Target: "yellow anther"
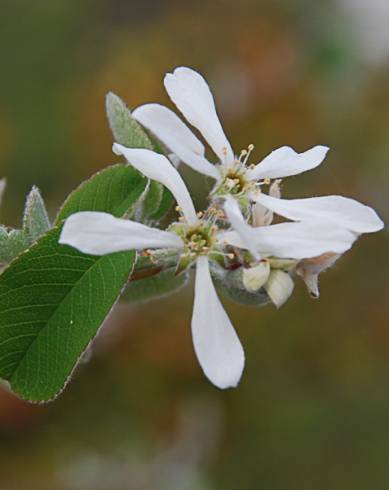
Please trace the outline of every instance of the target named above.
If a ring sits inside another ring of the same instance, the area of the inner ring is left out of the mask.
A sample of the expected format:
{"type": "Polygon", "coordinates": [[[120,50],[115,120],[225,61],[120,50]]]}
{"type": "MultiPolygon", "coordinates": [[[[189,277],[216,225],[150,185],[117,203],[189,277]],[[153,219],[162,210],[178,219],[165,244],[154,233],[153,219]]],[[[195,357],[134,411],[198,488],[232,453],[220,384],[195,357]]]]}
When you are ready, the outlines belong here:
{"type": "Polygon", "coordinates": [[[175,208],[176,211],[179,212],[183,209],[181,208],[178,204],[175,208]]]}
{"type": "Polygon", "coordinates": [[[229,253],[228,255],[227,253],[227,257],[232,260],[234,258],[234,254],[233,253],[229,253]]]}

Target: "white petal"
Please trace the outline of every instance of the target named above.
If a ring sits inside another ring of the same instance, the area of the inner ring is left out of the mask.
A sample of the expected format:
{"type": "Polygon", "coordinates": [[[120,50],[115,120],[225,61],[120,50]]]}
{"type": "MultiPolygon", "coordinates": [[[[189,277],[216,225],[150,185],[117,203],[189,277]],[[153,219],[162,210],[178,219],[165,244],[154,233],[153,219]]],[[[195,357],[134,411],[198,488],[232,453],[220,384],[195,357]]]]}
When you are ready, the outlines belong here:
{"type": "Polygon", "coordinates": [[[272,211],[262,205],[258,203],[255,203],[252,210],[253,224],[254,228],[255,227],[267,226],[270,225],[273,219],[273,215],[272,211]]]}
{"type": "Polygon", "coordinates": [[[252,180],[257,180],[267,178],[271,179],[296,175],[316,167],[322,163],[329,149],[328,147],[318,145],[300,154],[296,152],[290,147],[285,146],[273,151],[252,170],[248,171],[248,178],[252,180]]]}
{"type": "Polygon", "coordinates": [[[169,189],[173,194],[185,217],[189,223],[195,223],[197,220],[196,214],[192,199],[184,182],[178,172],[165,156],[146,149],[130,149],[116,143],[113,146],[114,153],[124,156],[130,164],[147,177],[161,183],[169,189]]]}
{"type": "Polygon", "coordinates": [[[192,332],[194,348],[200,364],[205,374],[212,383],[222,389],[233,387],[237,385],[241,377],[244,366],[244,352],[238,337],[216,293],[210,274],[208,261],[207,257],[198,257],[196,265],[195,296],[192,320],[192,332]]]}
{"type": "Polygon", "coordinates": [[[252,254],[257,260],[260,258],[257,247],[253,240],[253,229],[245,220],[241,212],[239,205],[235,199],[230,196],[226,196],[225,199],[224,209],[227,217],[230,223],[235,230],[240,236],[245,246],[252,254]]]}
{"type": "Polygon", "coordinates": [[[173,111],[159,104],[147,104],[133,110],[132,117],[148,129],[174,153],[184,162],[195,170],[201,173],[219,180],[220,175],[215,166],[208,162],[204,155],[205,150],[203,145],[199,140],[189,129],[173,111]]]}
{"type": "MultiPolygon", "coordinates": [[[[314,257],[327,252],[343,253],[351,247],[356,238],[356,235],[344,228],[340,227],[328,222],[322,223],[305,222],[303,223],[284,223],[257,228],[253,228],[251,236],[252,240],[252,246],[255,246],[259,253],[280,258],[300,259],[314,257]]],[[[234,246],[242,248],[248,248],[247,246],[238,234],[233,232],[227,232],[219,235],[219,240],[223,240],[234,246]]]]}
{"type": "Polygon", "coordinates": [[[207,83],[201,75],[190,68],[184,67],[175,68],[174,73],[165,75],[164,84],[166,89],[171,99],[190,124],[197,128],[202,134],[221,161],[230,164],[234,162],[234,155],[230,144],[225,135],[217,114],[213,97],[207,83]]]}
{"type": "Polygon", "coordinates": [[[279,270],[273,270],[270,274],[269,278],[267,282],[264,286],[266,290],[268,295],[277,308],[279,308],[285,303],[292,293],[294,288],[294,283],[292,279],[289,274],[283,271],[279,270]]]}
{"type": "Polygon", "coordinates": [[[256,195],[250,196],[254,201],[259,203],[278,214],[289,219],[298,221],[303,220],[328,221],[358,233],[374,232],[379,230],[383,227],[383,223],[376,213],[372,208],[352,199],[339,196],[326,196],[302,199],[278,199],[262,193],[256,195]]]}
{"type": "Polygon", "coordinates": [[[328,253],[320,256],[307,259],[300,261],[296,269],[296,273],[303,279],[311,296],[315,298],[319,298],[319,289],[318,282],[319,274],[327,269],[333,265],[337,260],[341,256],[338,254],[328,253]]]}
{"type": "Polygon", "coordinates": [[[67,219],[62,230],[59,243],[70,245],[84,253],[95,255],[102,255],[121,251],[132,250],[136,250],[148,248],[175,248],[179,249],[183,246],[183,242],[176,234],[149,227],[140,223],[117,218],[107,213],[97,212],[80,212],[72,215],[67,219]]]}

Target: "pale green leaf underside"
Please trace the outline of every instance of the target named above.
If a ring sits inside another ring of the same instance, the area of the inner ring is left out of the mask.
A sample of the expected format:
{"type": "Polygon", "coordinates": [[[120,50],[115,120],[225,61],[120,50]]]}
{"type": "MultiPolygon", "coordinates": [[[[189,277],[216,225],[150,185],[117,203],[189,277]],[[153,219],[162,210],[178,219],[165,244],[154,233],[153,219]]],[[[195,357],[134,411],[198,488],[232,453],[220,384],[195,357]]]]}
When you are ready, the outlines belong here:
{"type": "Polygon", "coordinates": [[[152,142],[146,133],[137,121],[132,118],[130,111],[122,100],[116,94],[109,92],[106,97],[106,110],[109,123],[115,141],[130,148],[137,148],[154,149],[152,142]]]}
{"type": "Polygon", "coordinates": [[[36,240],[50,229],[50,223],[44,202],[39,190],[37,187],[33,187],[27,197],[23,219],[23,228],[24,232],[31,242],[36,240]]]}
{"type": "Polygon", "coordinates": [[[30,245],[30,241],[29,237],[25,234],[23,230],[8,230],[4,227],[0,226],[0,266],[8,264],[12,260],[25,250],[30,245]]]}
{"type": "MultiPolygon", "coordinates": [[[[153,138],[148,135],[137,121],[132,118],[131,112],[121,98],[110,91],[106,97],[106,111],[110,127],[115,141],[130,148],[143,148],[161,152],[159,145],[153,138]]],[[[157,221],[163,217],[169,210],[172,206],[174,201],[169,191],[156,181],[152,181],[142,204],[142,217],[149,221],[157,221]]]]}
{"type": "Polygon", "coordinates": [[[121,299],[129,303],[140,302],[153,299],[157,299],[168,295],[178,290],[185,285],[188,279],[188,274],[184,273],[179,275],[175,275],[175,267],[161,272],[154,276],[148,277],[140,280],[130,281],[126,287],[125,291],[124,291],[121,299]]]}

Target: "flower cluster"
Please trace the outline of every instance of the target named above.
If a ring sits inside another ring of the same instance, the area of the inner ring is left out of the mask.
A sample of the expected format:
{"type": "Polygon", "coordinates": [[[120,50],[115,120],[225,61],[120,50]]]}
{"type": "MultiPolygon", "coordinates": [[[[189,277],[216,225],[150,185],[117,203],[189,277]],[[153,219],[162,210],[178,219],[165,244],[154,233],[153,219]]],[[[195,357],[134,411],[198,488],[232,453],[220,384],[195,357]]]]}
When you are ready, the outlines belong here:
{"type": "Polygon", "coordinates": [[[148,178],[159,182],[171,191],[177,203],[179,219],[163,231],[135,221],[116,218],[106,213],[82,212],[71,215],[63,227],[60,242],[72,246],[85,253],[99,255],[128,250],[138,250],[163,261],[164,256],[174,257],[178,274],[194,265],[196,269],[192,330],[194,348],[202,369],[211,382],[220,388],[235,387],[239,381],[244,367],[244,352],[238,337],[217,295],[212,277],[223,284],[223,289],[238,290],[248,295],[255,301],[272,301],[278,308],[287,300],[293,289],[293,276],[297,274],[303,278],[312,296],[318,297],[318,275],[335,262],[340,255],[349,250],[360,234],[378,231],[384,225],[373,209],[354,200],[339,196],[328,196],[300,199],[285,199],[281,197],[280,179],[315,168],[325,159],[328,148],[321,145],[299,154],[288,146],[274,151],[258,164],[248,163],[254,145],[236,155],[226,137],[216,112],[213,96],[204,78],[192,69],[180,67],[164,78],[165,87],[171,99],[188,122],[200,132],[218,159],[214,165],[205,157],[205,146],[173,111],[159,104],[146,104],[136,109],[131,115],[168,149],[171,161],[165,156],[147,149],[127,148],[117,143],[112,146],[116,155],[123,155],[128,163],[148,178]],[[179,160],[215,181],[209,197],[209,208],[197,213],[188,189],[173,162],[179,160]],[[285,220],[272,225],[274,213],[285,220]]]}

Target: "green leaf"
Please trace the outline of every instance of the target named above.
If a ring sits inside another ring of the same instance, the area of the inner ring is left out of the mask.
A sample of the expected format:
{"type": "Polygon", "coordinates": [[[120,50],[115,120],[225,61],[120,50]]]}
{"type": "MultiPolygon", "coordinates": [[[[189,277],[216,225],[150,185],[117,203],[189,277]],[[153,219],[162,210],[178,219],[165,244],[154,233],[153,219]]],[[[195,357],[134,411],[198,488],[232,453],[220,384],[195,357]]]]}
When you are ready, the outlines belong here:
{"type": "Polygon", "coordinates": [[[150,139],[139,123],[132,118],[130,111],[120,97],[110,91],[106,97],[106,110],[109,123],[115,141],[130,148],[138,148],[155,149],[150,139]]]}
{"type": "Polygon", "coordinates": [[[0,277],[0,376],[9,381],[13,390],[24,399],[34,402],[48,401],[52,399],[62,390],[81,355],[95,335],[117,299],[131,272],[134,262],[135,252],[127,252],[108,255],[98,258],[82,254],[70,247],[57,244],[61,230],[57,228],[50,231],[30,249],[10,265],[0,277]]]}
{"type": "Polygon", "coordinates": [[[158,221],[165,217],[172,208],[175,201],[171,193],[167,188],[163,187],[161,199],[158,207],[153,211],[155,212],[149,214],[149,219],[153,221],[158,221]]]}
{"type": "Polygon", "coordinates": [[[119,217],[126,215],[134,206],[144,191],[145,187],[147,183],[147,179],[129,165],[119,164],[107,168],[96,174],[91,178],[82,184],[68,197],[60,210],[56,219],[56,225],[70,215],[80,211],[89,210],[107,212],[119,217]]]}
{"type": "Polygon", "coordinates": [[[50,228],[50,223],[43,199],[38,188],[34,186],[27,197],[24,213],[23,222],[23,230],[31,242],[34,241],[47,232],[50,228]]]}
{"type": "Polygon", "coordinates": [[[23,230],[12,230],[8,231],[4,226],[0,226],[0,265],[4,265],[7,264],[29,247],[30,241],[25,234],[23,230]]]}
{"type": "Polygon", "coordinates": [[[138,280],[130,281],[126,287],[121,299],[128,303],[132,303],[161,298],[161,297],[169,295],[183,287],[188,282],[188,274],[184,273],[179,275],[175,275],[175,268],[170,268],[153,276],[138,280]]]}
{"type": "MultiPolygon", "coordinates": [[[[115,141],[130,148],[141,148],[150,149],[162,153],[160,145],[153,137],[149,137],[138,122],[133,119],[130,111],[120,97],[109,91],[106,97],[106,111],[110,127],[115,141]]],[[[166,188],[156,181],[151,181],[149,188],[142,203],[140,214],[143,219],[150,221],[158,221],[164,217],[171,208],[174,202],[172,195],[166,188]]]]}
{"type": "MultiPolygon", "coordinates": [[[[51,230],[29,249],[12,262],[0,277],[0,376],[10,381],[12,389],[25,400],[36,402],[51,400],[62,390],[82,354],[113,306],[133,269],[135,258],[135,252],[124,252],[98,257],[86,255],[68,246],[58,244],[60,225],[51,230]]],[[[65,202],[57,218],[59,223],[73,213],[79,211],[104,211],[120,217],[132,207],[144,190],[146,182],[136,171],[124,165],[116,165],[97,174],[74,191],[65,202]]]]}
{"type": "Polygon", "coordinates": [[[155,181],[151,180],[148,189],[147,193],[143,202],[142,211],[143,216],[144,220],[148,220],[159,208],[162,199],[163,191],[163,186],[159,183],[155,181]]]}

